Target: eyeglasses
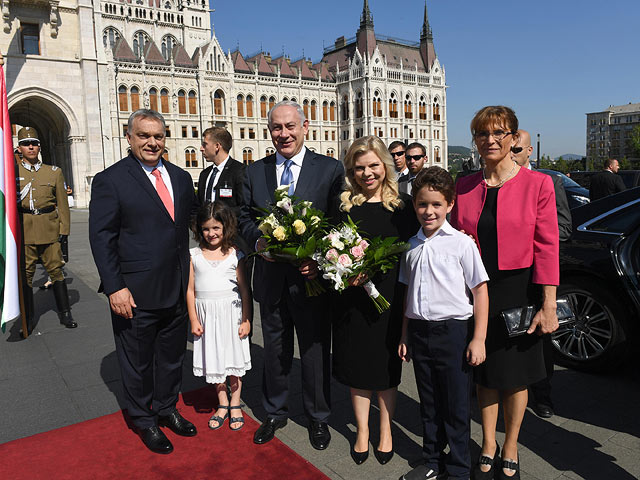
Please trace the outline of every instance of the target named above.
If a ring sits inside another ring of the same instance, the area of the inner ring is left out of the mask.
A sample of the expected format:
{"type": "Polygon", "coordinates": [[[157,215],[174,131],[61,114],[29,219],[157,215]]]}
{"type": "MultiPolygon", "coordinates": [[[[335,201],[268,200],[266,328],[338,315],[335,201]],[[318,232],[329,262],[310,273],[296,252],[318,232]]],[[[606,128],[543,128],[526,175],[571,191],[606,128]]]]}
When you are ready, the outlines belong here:
{"type": "Polygon", "coordinates": [[[506,132],[501,130],[497,130],[492,132],[486,131],[481,131],[475,132],[474,137],[477,140],[483,141],[483,142],[488,140],[491,135],[494,139],[494,140],[498,142],[502,141],[505,137],[514,133],[515,132],[508,131],[506,132]]]}
{"type": "Polygon", "coordinates": [[[31,146],[36,147],[40,145],[40,142],[37,140],[32,140],[28,141],[25,141],[19,142],[19,145],[22,146],[31,146]]]}
{"type": "Polygon", "coordinates": [[[406,155],[407,162],[408,161],[418,161],[424,157],[424,155],[420,154],[418,155],[406,155]]]}
{"type": "Polygon", "coordinates": [[[523,149],[523,147],[513,147],[512,146],[511,151],[516,154],[520,153],[523,149]]]}
{"type": "Polygon", "coordinates": [[[397,157],[405,155],[405,151],[398,151],[396,152],[391,152],[391,154],[393,157],[397,157]]]}

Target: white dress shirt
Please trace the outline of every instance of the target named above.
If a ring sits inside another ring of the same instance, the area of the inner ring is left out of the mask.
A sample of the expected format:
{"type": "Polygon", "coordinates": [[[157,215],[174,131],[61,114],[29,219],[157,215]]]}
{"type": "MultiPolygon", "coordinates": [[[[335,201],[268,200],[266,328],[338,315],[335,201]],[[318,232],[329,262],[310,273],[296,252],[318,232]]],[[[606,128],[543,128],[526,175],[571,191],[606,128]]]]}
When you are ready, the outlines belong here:
{"type": "Polygon", "coordinates": [[[397,172],[397,179],[398,179],[404,175],[409,173],[409,171],[408,167],[406,167],[401,171],[397,172]]]}
{"type": "Polygon", "coordinates": [[[455,229],[446,220],[440,229],[427,239],[422,229],[409,240],[410,248],[404,255],[400,264],[399,282],[408,285],[407,291],[405,315],[409,318],[436,321],[452,319],[464,320],[473,315],[472,295],[469,289],[489,280],[478,250],[473,240],[455,229]]]}
{"type": "Polygon", "coordinates": [[[215,193],[213,193],[213,190],[216,186],[219,180],[221,173],[224,168],[230,157],[229,154],[225,160],[218,165],[212,164],[213,167],[206,179],[205,186],[205,194],[209,183],[213,174],[213,168],[218,168],[217,169],[217,173],[215,178],[213,181],[212,190],[212,194],[214,198],[210,199],[205,199],[205,201],[209,200],[210,201],[214,201],[215,199],[215,193]]]}
{"type": "Polygon", "coordinates": [[[156,168],[160,171],[161,177],[167,188],[170,194],[172,201],[175,205],[174,193],[172,187],[171,179],[165,166],[164,165],[161,159],[155,167],[148,166],[137,159],[153,186],[156,191],[156,179],[151,172],[156,168]]]}
{"type": "MultiPolygon", "coordinates": [[[[305,146],[295,155],[291,158],[292,164],[290,168],[293,175],[294,183],[294,191],[297,186],[298,181],[304,157],[307,150],[305,146]]],[[[284,170],[284,164],[287,159],[279,153],[276,153],[276,172],[278,187],[281,186],[281,180],[282,174],[284,170]]]]}

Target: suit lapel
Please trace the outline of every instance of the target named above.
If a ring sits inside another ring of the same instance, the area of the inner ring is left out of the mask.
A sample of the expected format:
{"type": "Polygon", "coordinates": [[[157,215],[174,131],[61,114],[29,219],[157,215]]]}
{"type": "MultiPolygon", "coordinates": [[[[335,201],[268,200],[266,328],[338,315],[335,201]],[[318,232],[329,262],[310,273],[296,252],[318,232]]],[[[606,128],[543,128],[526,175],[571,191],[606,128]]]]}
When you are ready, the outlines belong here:
{"type": "Polygon", "coordinates": [[[266,184],[268,191],[269,198],[271,203],[274,203],[275,200],[274,193],[278,185],[276,175],[276,158],[275,154],[270,156],[269,156],[264,159],[264,164],[266,184]]]}
{"type": "Polygon", "coordinates": [[[304,158],[298,181],[295,187],[294,195],[300,198],[305,198],[304,194],[307,190],[315,176],[317,160],[316,154],[307,149],[304,158]]]}

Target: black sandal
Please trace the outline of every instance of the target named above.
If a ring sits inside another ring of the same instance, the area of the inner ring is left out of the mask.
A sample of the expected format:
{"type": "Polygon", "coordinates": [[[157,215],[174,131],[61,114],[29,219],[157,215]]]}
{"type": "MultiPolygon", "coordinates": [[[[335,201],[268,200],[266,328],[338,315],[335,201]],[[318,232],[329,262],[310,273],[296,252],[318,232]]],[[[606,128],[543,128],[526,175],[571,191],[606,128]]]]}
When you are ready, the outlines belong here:
{"type": "MultiPolygon", "coordinates": [[[[230,429],[234,431],[237,431],[243,428],[245,421],[244,417],[230,417],[229,422],[230,429]],[[234,428],[231,425],[234,423],[241,423],[240,427],[234,428]]],[[[241,409],[246,406],[243,404],[241,404],[237,406],[231,406],[230,405],[229,410],[237,409],[241,409]]]]}
{"type": "Polygon", "coordinates": [[[496,440],[496,450],[493,457],[486,455],[481,455],[474,469],[472,477],[475,480],[494,480],[494,468],[498,464],[498,460],[500,448],[496,440]],[[486,471],[481,470],[480,465],[491,465],[490,469],[486,471]]]}
{"type": "MultiPolygon", "coordinates": [[[[218,416],[214,414],[210,418],[208,422],[208,424],[209,428],[213,430],[221,428],[223,426],[224,422],[229,416],[229,412],[228,412],[222,417],[218,416]],[[213,421],[219,422],[217,426],[211,426],[211,425],[212,420],[213,421]]],[[[216,409],[221,409],[230,410],[230,406],[226,406],[222,405],[224,406],[220,406],[216,409]]]]}

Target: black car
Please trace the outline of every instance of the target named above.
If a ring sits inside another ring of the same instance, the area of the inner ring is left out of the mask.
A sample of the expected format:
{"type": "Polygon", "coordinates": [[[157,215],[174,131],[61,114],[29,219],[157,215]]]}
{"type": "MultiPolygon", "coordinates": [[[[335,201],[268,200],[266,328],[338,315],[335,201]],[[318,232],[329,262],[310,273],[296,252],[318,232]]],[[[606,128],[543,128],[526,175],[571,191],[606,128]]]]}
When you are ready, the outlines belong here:
{"type": "Polygon", "coordinates": [[[551,176],[556,176],[561,178],[570,209],[572,210],[578,207],[589,203],[589,191],[585,188],[581,186],[570,178],[560,172],[548,169],[538,169],[536,170],[551,176]]]}
{"type": "Polygon", "coordinates": [[[631,349],[640,326],[640,188],[635,188],[596,201],[572,211],[574,229],[570,242],[560,242],[560,283],[557,296],[568,298],[575,317],[552,334],[557,362],[569,367],[596,371],[611,369],[623,361],[631,349]]]}
{"type": "Polygon", "coordinates": [[[640,170],[619,170],[617,174],[622,178],[624,183],[627,188],[632,188],[640,186],[640,170]]]}
{"type": "Polygon", "coordinates": [[[568,177],[569,177],[581,186],[588,190],[590,187],[591,177],[598,171],[572,171],[568,173],[568,177]]]}

